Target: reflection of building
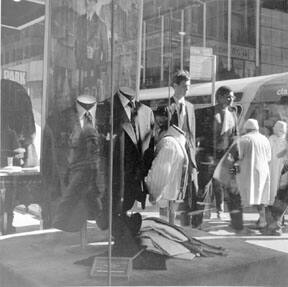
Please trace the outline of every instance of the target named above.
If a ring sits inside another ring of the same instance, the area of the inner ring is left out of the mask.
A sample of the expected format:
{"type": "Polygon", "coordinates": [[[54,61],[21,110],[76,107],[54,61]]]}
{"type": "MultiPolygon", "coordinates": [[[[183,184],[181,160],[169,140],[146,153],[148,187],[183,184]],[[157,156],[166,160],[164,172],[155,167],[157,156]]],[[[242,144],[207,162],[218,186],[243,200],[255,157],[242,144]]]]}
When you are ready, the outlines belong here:
{"type": "MultiPolygon", "coordinates": [[[[246,77],[285,71],[288,65],[287,40],[288,29],[287,6],[287,1],[281,0],[250,1],[246,0],[164,0],[145,0],[143,14],[143,51],[142,56],[141,87],[152,87],[167,86],[171,72],[182,67],[189,70],[189,52],[191,46],[201,47],[205,46],[213,49],[213,53],[217,56],[217,80],[246,77]],[[256,4],[260,4],[259,9],[256,4]]],[[[3,41],[1,57],[4,67],[13,69],[23,63],[42,60],[43,54],[43,42],[44,28],[43,7],[37,12],[43,21],[21,30],[6,28],[2,29],[2,37],[3,41]]],[[[131,33],[131,26],[124,25],[127,14],[116,15],[114,31],[117,42],[118,29],[122,29],[124,34],[129,38],[127,33],[131,33]]],[[[69,10],[82,14],[84,9],[80,4],[69,4],[69,10]]],[[[109,5],[105,5],[106,13],[105,21],[111,21],[109,14],[109,5]]],[[[58,18],[63,21],[68,17],[65,13],[58,18]]],[[[119,45],[116,44],[114,52],[118,53],[119,45]]],[[[27,75],[28,82],[36,82],[27,75]]],[[[61,12],[58,6],[58,15],[61,12]]],[[[3,20],[8,21],[8,16],[3,20]]],[[[111,27],[111,22],[106,24],[111,27]]],[[[75,29],[73,24],[70,29],[75,29]]],[[[66,6],[68,2],[63,2],[66,6]]]]}
{"type": "Polygon", "coordinates": [[[189,52],[190,46],[207,47],[213,48],[213,52],[217,57],[217,80],[247,77],[285,71],[288,65],[287,41],[288,35],[287,1],[282,0],[262,1],[233,0],[229,1],[219,0],[169,1],[145,1],[143,19],[143,35],[142,78],[141,82],[142,88],[166,86],[169,80],[169,73],[183,67],[189,70],[189,52]]]}

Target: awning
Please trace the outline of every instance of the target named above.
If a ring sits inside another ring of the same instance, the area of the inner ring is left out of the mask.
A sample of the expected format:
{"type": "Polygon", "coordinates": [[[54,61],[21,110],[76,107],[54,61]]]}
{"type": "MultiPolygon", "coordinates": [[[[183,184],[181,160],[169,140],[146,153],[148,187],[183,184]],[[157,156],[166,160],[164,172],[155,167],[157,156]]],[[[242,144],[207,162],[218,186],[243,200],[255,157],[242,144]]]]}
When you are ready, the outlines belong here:
{"type": "Polygon", "coordinates": [[[18,29],[29,26],[29,23],[34,23],[38,21],[42,21],[45,13],[45,4],[44,0],[23,0],[18,2],[11,0],[2,0],[2,21],[1,25],[8,28],[14,29],[18,29]]]}

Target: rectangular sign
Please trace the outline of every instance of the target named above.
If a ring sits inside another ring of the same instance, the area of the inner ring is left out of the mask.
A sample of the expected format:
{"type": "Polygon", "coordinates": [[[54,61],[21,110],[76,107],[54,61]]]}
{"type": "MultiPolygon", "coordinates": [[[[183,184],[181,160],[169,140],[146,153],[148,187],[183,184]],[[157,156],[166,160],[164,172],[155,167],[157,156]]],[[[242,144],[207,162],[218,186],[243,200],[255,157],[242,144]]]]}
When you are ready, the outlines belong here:
{"type": "Polygon", "coordinates": [[[3,69],[2,75],[3,79],[9,79],[9,80],[17,82],[22,85],[25,86],[26,84],[27,73],[24,71],[20,71],[7,69],[3,69]]]}
{"type": "MultiPolygon", "coordinates": [[[[132,258],[122,257],[112,257],[111,260],[111,276],[114,277],[125,277],[129,278],[130,275],[132,270],[132,258]]],[[[90,272],[90,276],[92,277],[103,276],[107,276],[108,274],[108,258],[106,257],[99,257],[95,256],[94,262],[90,272]]]]}
{"type": "Polygon", "coordinates": [[[191,48],[190,46],[190,73],[191,79],[196,80],[206,80],[211,81],[213,76],[213,49],[211,48],[199,47],[192,46],[191,48]]]}

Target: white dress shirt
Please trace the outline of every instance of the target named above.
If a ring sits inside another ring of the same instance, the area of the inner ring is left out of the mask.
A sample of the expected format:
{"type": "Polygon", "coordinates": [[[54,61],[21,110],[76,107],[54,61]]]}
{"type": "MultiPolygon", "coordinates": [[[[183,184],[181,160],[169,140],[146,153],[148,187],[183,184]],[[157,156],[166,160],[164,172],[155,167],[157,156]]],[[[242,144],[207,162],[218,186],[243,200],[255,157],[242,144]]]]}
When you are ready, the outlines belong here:
{"type": "Polygon", "coordinates": [[[149,199],[152,204],[158,202],[160,206],[167,206],[167,200],[177,200],[182,188],[183,188],[185,192],[187,184],[188,166],[189,160],[185,148],[185,141],[186,143],[185,135],[179,132],[171,125],[166,133],[166,134],[158,143],[156,149],[156,156],[153,160],[152,165],[145,180],[149,193],[149,199]],[[185,167],[184,185],[182,186],[183,181],[183,168],[185,167]]]}
{"type": "MultiPolygon", "coordinates": [[[[76,105],[77,109],[78,116],[81,128],[83,128],[84,122],[84,116],[87,111],[88,110],[84,109],[81,105],[77,103],[76,105]]],[[[88,111],[90,113],[92,121],[93,127],[95,127],[95,123],[96,121],[95,117],[97,104],[95,103],[88,111]]]]}
{"type": "MultiPolygon", "coordinates": [[[[129,105],[130,102],[129,99],[124,96],[120,93],[117,94],[119,94],[119,98],[123,107],[124,107],[126,113],[129,120],[131,120],[131,107],[129,105]]],[[[135,105],[135,100],[133,100],[133,101],[135,105]]]]}

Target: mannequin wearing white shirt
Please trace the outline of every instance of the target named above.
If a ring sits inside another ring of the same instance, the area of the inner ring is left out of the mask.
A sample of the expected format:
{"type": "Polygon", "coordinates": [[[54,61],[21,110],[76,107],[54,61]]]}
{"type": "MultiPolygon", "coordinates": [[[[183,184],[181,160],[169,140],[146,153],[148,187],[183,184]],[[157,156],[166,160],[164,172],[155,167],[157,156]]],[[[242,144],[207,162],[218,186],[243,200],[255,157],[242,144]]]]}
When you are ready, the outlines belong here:
{"type": "Polygon", "coordinates": [[[129,99],[128,97],[123,95],[123,93],[119,93],[119,98],[124,109],[126,113],[129,120],[131,120],[131,107],[129,105],[130,102],[133,102],[135,106],[135,99],[133,98],[129,99]]]}
{"type": "Polygon", "coordinates": [[[80,123],[81,128],[83,128],[84,124],[84,116],[87,111],[90,115],[92,120],[92,124],[94,128],[95,126],[95,121],[96,111],[97,105],[96,98],[88,94],[83,94],[79,96],[78,95],[76,102],[77,103],[76,106],[80,123]]]}
{"type": "MultiPolygon", "coordinates": [[[[97,124],[96,117],[96,111],[97,105],[96,98],[87,93],[83,93],[77,97],[73,105],[60,112],[56,111],[48,117],[44,131],[43,150],[43,164],[42,168],[43,172],[43,176],[45,179],[45,187],[51,194],[51,198],[58,199],[63,193],[69,182],[69,168],[75,157],[75,153],[79,145],[79,138],[83,130],[84,122],[83,116],[86,111],[89,111],[91,116],[93,126],[95,129],[97,124]]],[[[49,220],[45,226],[47,227],[51,227],[51,221],[49,220]]]]}

